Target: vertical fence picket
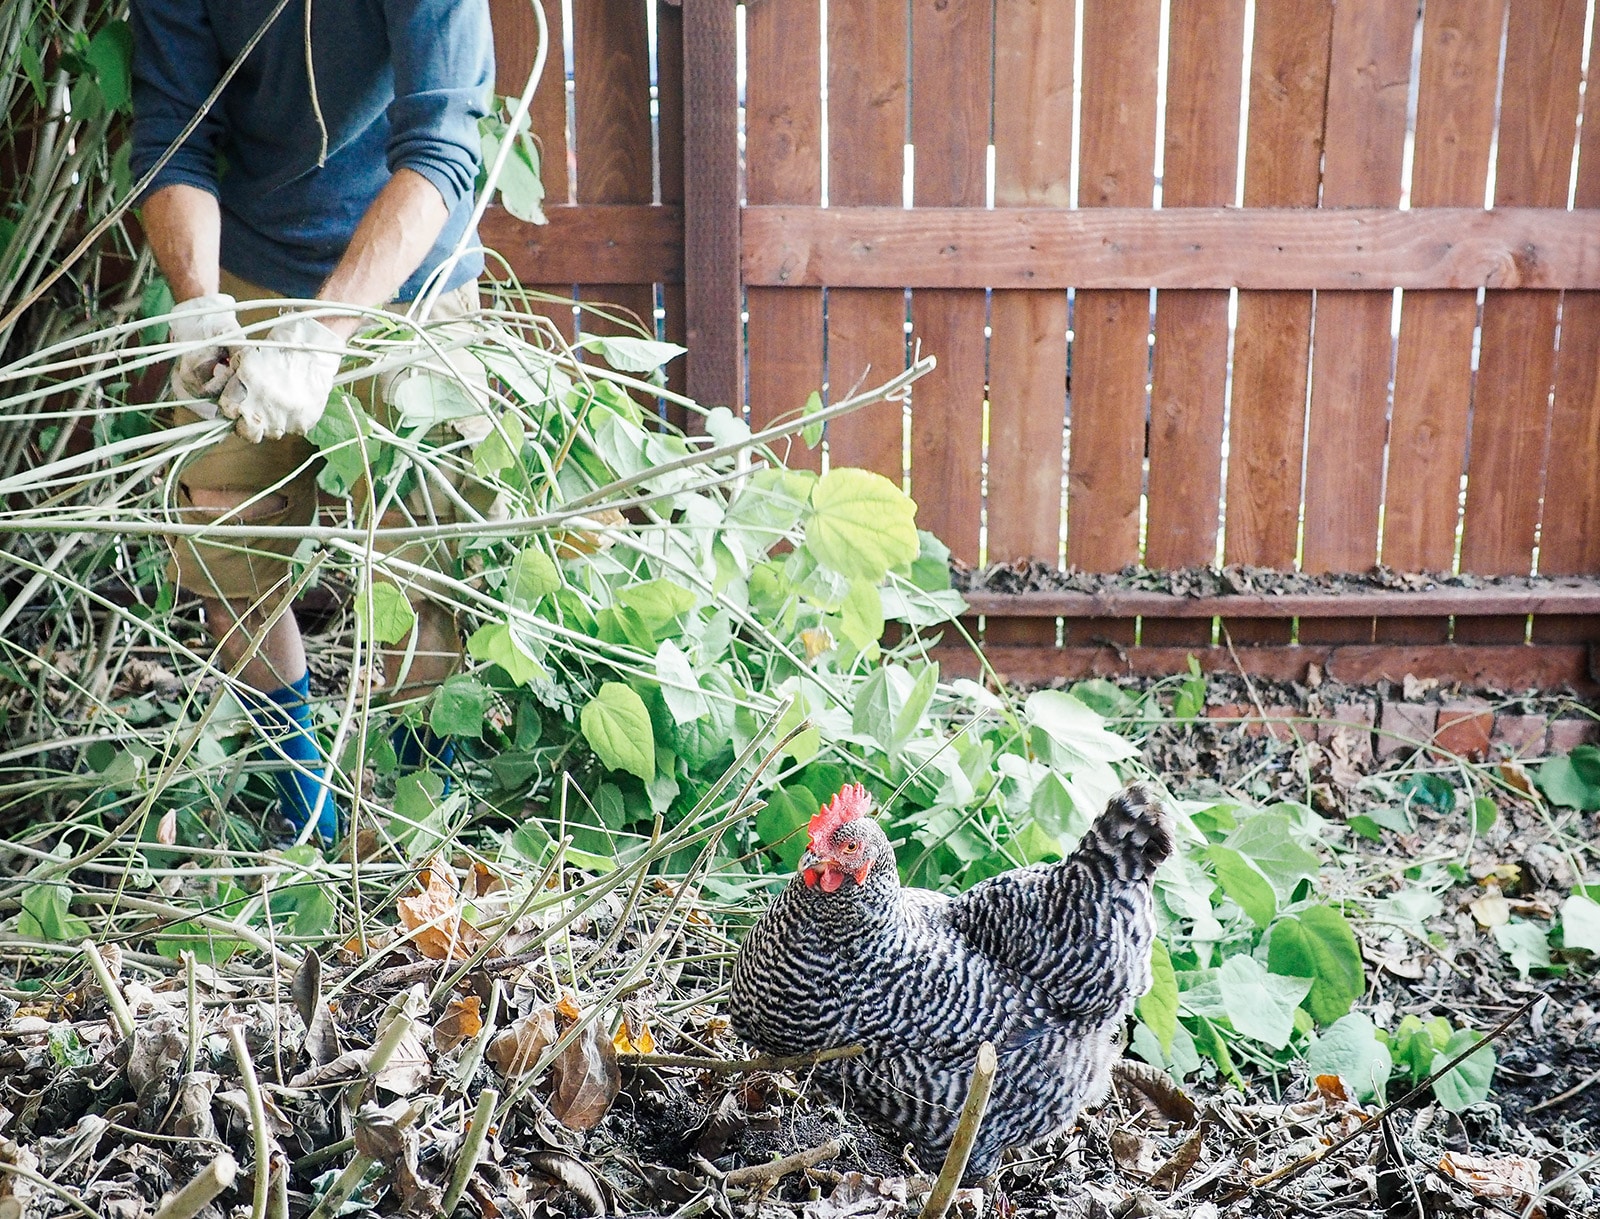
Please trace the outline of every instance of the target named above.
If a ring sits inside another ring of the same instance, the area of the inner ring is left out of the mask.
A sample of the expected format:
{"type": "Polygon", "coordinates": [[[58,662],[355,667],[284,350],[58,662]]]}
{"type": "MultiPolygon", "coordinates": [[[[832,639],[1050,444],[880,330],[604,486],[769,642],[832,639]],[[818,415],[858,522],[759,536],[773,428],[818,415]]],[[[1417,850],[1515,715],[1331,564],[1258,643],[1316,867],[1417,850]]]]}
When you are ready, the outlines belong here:
{"type": "MultiPolygon", "coordinates": [[[[835,206],[898,206],[902,203],[907,106],[907,0],[856,0],[828,5],[829,80],[828,85],[830,203],[835,206]]],[[[861,381],[881,382],[905,369],[904,294],[900,288],[828,289],[826,307],[828,400],[840,401],[861,381]]],[[[893,403],[877,405],[831,423],[828,430],[829,463],[873,469],[900,485],[904,475],[902,408],[893,403]]]]}
{"type": "MultiPolygon", "coordinates": [[[[1151,403],[1146,566],[1156,569],[1211,564],[1215,558],[1221,489],[1221,454],[1227,378],[1229,293],[1224,290],[1162,290],[1157,293],[1151,403]]],[[[1240,95],[1243,67],[1244,0],[1172,0],[1170,9],[1166,123],[1162,207],[1227,206],[1235,199],[1240,95]]],[[[1212,620],[1146,620],[1141,625],[1141,642],[1147,645],[1209,645],[1212,620]]]]}
{"type": "MultiPolygon", "coordinates": [[[[1600,572],[1600,291],[1568,291],[1563,294],[1560,337],[1540,546],[1540,573],[1548,575],[1594,575],[1600,572]]],[[[1575,207],[1582,209],[1600,208],[1600,104],[1587,94],[1580,146],[1575,207]]],[[[1532,635],[1536,643],[1591,643],[1600,637],[1600,622],[1593,618],[1534,617],[1532,635]]],[[[1591,67],[1590,90],[1595,86],[1591,67]]]]}
{"type": "MultiPolygon", "coordinates": [[[[1554,345],[1560,294],[1553,291],[1513,290],[1486,293],[1469,447],[1468,486],[1462,537],[1462,570],[1480,574],[1527,574],[1531,569],[1544,462],[1549,398],[1554,378],[1554,345]]],[[[1512,0],[1509,16],[1496,170],[1496,206],[1565,207],[1568,192],[1578,105],[1585,10],[1584,0],[1512,0]]],[[[1524,616],[1457,621],[1457,641],[1484,643],[1522,643],[1526,633],[1524,616]]]]}
{"type": "MultiPolygon", "coordinates": [[[[548,33],[546,62],[530,108],[530,125],[540,150],[540,169],[548,207],[565,206],[569,199],[568,153],[565,63],[563,45],[563,15],[560,4],[546,8],[548,33]]],[[[535,62],[538,40],[537,24],[526,0],[490,0],[495,52],[495,92],[501,95],[519,97],[535,62]]],[[[555,302],[530,302],[526,311],[549,318],[569,343],[575,338],[575,321],[572,308],[555,302]]],[[[526,289],[572,299],[572,284],[525,284],[526,289]]],[[[492,277],[499,270],[491,263],[488,269],[492,277]]]]}
{"type": "MultiPolygon", "coordinates": [[[[648,204],[653,202],[654,184],[650,106],[650,63],[645,0],[577,0],[573,7],[574,48],[576,199],[579,204],[648,204]]],[[[581,284],[578,290],[582,303],[601,307],[627,321],[635,320],[653,334],[655,295],[653,284],[581,284]]],[[[580,313],[579,330],[591,334],[613,334],[632,330],[586,308],[580,313]]]]}
{"type": "MultiPolygon", "coordinates": [[[[937,369],[915,385],[911,411],[911,493],[918,500],[920,522],[949,546],[954,557],[969,564],[978,563],[982,504],[983,419],[986,364],[986,294],[981,290],[916,290],[911,297],[913,340],[940,357],[937,369]]],[[[913,200],[917,206],[984,207],[990,126],[992,7],[987,4],[957,4],[944,0],[912,0],[913,81],[911,124],[914,153],[913,200]]]]}
{"type": "MultiPolygon", "coordinates": [[[[1366,571],[1376,563],[1392,356],[1393,292],[1339,291],[1316,294],[1304,501],[1303,566],[1309,572],[1366,571]]],[[[1330,60],[1321,204],[1325,207],[1396,207],[1400,200],[1409,82],[1416,17],[1416,9],[1384,0],[1344,0],[1335,9],[1330,60]]],[[[1371,642],[1374,618],[1301,620],[1300,642],[1371,642]]]]}
{"type": "MultiPolygon", "coordinates": [[[[750,205],[779,204],[821,205],[821,0],[787,0],[781,4],[756,4],[747,9],[746,194],[750,205]]],[[[750,422],[757,429],[802,411],[808,394],[823,387],[823,290],[751,287],[746,290],[750,422]]],[[[797,435],[786,447],[789,465],[820,469],[821,447],[809,450],[797,435]]]]}
{"type": "MultiPolygon", "coordinates": [[[[1032,558],[1054,564],[1058,559],[1062,519],[1062,464],[1066,397],[1068,302],[1065,292],[995,290],[990,299],[988,477],[986,503],[988,558],[992,563],[1032,558]]],[[[1075,0],[998,0],[995,17],[994,122],[996,207],[1070,205],[1075,0]]],[[[1056,633],[1055,620],[994,620],[985,625],[987,643],[1053,645],[1056,633]]]]}
{"type": "MultiPolygon", "coordinates": [[[[683,10],[680,3],[654,0],[657,25],[657,149],[661,204],[682,206],[684,199],[684,165],[683,10]]],[[[685,286],[680,283],[661,284],[665,341],[686,345],[685,286]]],[[[680,394],[688,393],[687,370],[692,353],[671,362],[667,369],[667,389],[680,394]]],[[[685,428],[689,422],[685,409],[669,406],[668,421],[685,428]]]]}
{"type": "MultiPolygon", "coordinates": [[[[1422,290],[1403,293],[1390,432],[1390,450],[1385,497],[1382,558],[1386,565],[1397,570],[1444,572],[1452,567],[1472,382],[1471,355],[1478,308],[1476,291],[1422,290]]],[[[1411,206],[1480,206],[1484,198],[1495,110],[1499,56],[1507,0],[1430,0],[1424,11],[1411,206]]],[[[1449,639],[1449,618],[1379,620],[1375,634],[1379,642],[1442,643],[1449,639]]]]}
{"type": "MultiPolygon", "coordinates": [[[[1069,562],[1086,571],[1115,571],[1139,559],[1139,519],[1149,367],[1149,291],[1128,289],[1077,291],[1073,317],[1067,548],[1069,562]]],[[[1150,207],[1153,201],[1156,78],[1159,50],[1160,0],[1084,0],[1079,206],[1150,207]]],[[[1133,642],[1132,624],[1086,620],[1069,626],[1074,641],[1133,642]]]]}
{"type": "MultiPolygon", "coordinates": [[[[1310,291],[1239,291],[1235,334],[1224,543],[1225,562],[1290,569],[1296,558],[1312,300],[1310,291]]],[[[1317,205],[1334,0],[1258,0],[1254,27],[1244,187],[1245,207],[1317,205]]],[[[1235,644],[1288,642],[1293,624],[1284,620],[1232,619],[1222,624],[1235,644]]]]}

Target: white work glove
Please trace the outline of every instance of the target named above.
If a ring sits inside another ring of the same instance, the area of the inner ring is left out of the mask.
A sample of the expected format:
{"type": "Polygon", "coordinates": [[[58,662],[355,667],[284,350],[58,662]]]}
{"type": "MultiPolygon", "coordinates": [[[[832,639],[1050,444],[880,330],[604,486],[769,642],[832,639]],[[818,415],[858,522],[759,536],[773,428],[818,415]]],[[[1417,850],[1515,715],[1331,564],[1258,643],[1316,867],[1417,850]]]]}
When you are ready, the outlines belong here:
{"type": "Polygon", "coordinates": [[[220,414],[236,421],[236,433],[251,442],[306,434],[322,416],[344,351],[344,341],[316,319],[303,314],[288,315],[273,326],[265,338],[271,346],[252,346],[235,349],[233,374],[219,397],[220,414]]]}
{"type": "Polygon", "coordinates": [[[179,355],[172,376],[172,386],[177,397],[194,400],[216,397],[226,384],[230,375],[229,348],[242,339],[243,334],[235,313],[236,299],[227,293],[214,293],[184,301],[175,307],[169,325],[170,342],[195,346],[179,355]]]}

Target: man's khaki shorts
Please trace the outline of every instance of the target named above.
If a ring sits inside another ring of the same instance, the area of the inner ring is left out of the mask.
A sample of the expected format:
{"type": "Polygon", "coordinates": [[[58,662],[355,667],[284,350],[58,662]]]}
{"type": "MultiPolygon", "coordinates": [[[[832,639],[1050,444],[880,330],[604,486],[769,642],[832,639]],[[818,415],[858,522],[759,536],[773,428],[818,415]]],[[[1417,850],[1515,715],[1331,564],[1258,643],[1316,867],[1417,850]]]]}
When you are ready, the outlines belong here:
{"type": "MultiPolygon", "coordinates": [[[[304,437],[293,436],[253,443],[230,431],[222,440],[178,464],[174,471],[178,504],[185,522],[305,527],[317,522],[319,457],[315,446],[304,437]],[[245,500],[238,508],[212,511],[195,506],[195,493],[227,493],[245,500]]],[[[290,561],[301,541],[293,537],[239,537],[211,540],[188,536],[175,539],[167,576],[184,590],[241,605],[274,600],[290,587],[290,561]]],[[[448,496],[419,490],[385,513],[381,524],[387,527],[457,520],[457,508],[448,496]]],[[[386,426],[393,427],[395,376],[382,374],[347,386],[366,410],[386,426]]],[[[440,571],[453,553],[448,546],[419,542],[386,545],[378,538],[376,550],[440,571]]],[[[477,309],[478,287],[472,281],[438,298],[431,319],[445,322],[468,315],[477,309]]],[[[466,350],[447,352],[446,359],[483,403],[491,402],[484,366],[466,350]]],[[[493,490],[468,478],[452,481],[464,500],[487,516],[495,497],[493,490]]],[[[243,301],[280,297],[223,271],[219,290],[243,301]]],[[[364,481],[351,491],[358,519],[363,519],[362,507],[370,508],[371,493],[364,481]]],[[[198,421],[201,416],[179,405],[167,412],[173,427],[198,421]]],[[[248,325],[272,316],[274,310],[266,307],[239,311],[240,324],[248,325]]],[[[428,437],[437,443],[461,440],[446,424],[428,437]]],[[[438,340],[448,336],[447,328],[429,328],[438,340]]],[[[402,582],[413,601],[424,594],[402,582]]],[[[403,313],[408,301],[389,306],[391,312],[403,313]]]]}

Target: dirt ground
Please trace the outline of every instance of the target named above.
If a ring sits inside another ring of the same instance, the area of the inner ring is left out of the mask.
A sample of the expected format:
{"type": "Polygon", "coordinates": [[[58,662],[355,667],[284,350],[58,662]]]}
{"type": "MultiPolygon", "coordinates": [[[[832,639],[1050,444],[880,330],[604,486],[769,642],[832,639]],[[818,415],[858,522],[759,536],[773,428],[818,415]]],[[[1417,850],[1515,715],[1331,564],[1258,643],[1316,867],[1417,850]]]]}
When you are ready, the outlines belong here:
{"type": "MultiPolygon", "coordinates": [[[[333,955],[315,978],[286,982],[257,968],[198,969],[200,1041],[189,1065],[185,983],[169,962],[110,953],[137,1030],[128,1038],[115,1031],[101,986],[84,971],[17,969],[47,985],[0,999],[0,1216],[86,1214],[132,1219],[226,1151],[239,1163],[239,1179],[204,1214],[250,1214],[256,1121],[272,1131],[289,1216],[304,1216],[334,1188],[353,1148],[371,1158],[345,1213],[437,1214],[477,1102],[492,1087],[505,1100],[460,1205],[471,1216],[641,1215],[886,1216],[915,1213],[933,1165],[913,1165],[895,1143],[842,1110],[823,1083],[824,1069],[737,1069],[745,1057],[718,1005],[730,946],[713,908],[691,911],[671,949],[671,966],[630,975],[678,895],[649,885],[631,906],[612,895],[568,928],[567,953],[600,961],[594,985],[613,1000],[603,1011],[559,990],[543,953],[484,959],[429,999],[452,966],[405,949],[333,955]],[[371,1047],[407,992],[419,997],[393,1056],[375,1070],[371,1047]],[[518,1039],[479,1044],[472,1023],[496,1004],[518,1039]],[[814,1162],[777,1176],[772,1161],[799,1153],[814,1162]],[[554,1074],[523,1069],[545,1052],[556,1057],[554,1074]],[[310,1012],[332,995],[337,1027],[310,1012]],[[596,1017],[621,1008],[617,1037],[596,1017]]],[[[1378,894],[1398,887],[1405,867],[1447,858],[1463,870],[1425,938],[1361,926],[1371,986],[1358,1007],[1390,1025],[1408,1012],[1487,1030],[1534,1000],[1497,1044],[1500,1064],[1489,1101],[1452,1115],[1424,1095],[1303,1170],[1262,1182],[1359,1127],[1365,1109],[1295,1070],[1247,1074],[1243,1091],[1204,1071],[1180,1089],[1155,1069],[1126,1067],[1110,1099],[1061,1138],[1012,1158],[982,1199],[964,1195],[957,1207],[1011,1217],[1518,1215],[1543,1185],[1534,1215],[1600,1216],[1600,998],[1591,968],[1520,978],[1473,911],[1491,878],[1517,910],[1553,910],[1574,882],[1571,844],[1600,842],[1600,818],[1516,797],[1516,771],[1490,765],[1503,778],[1495,823],[1479,834],[1459,811],[1411,800],[1411,825],[1375,841],[1352,834],[1331,881],[1378,894]]],[[[1395,805],[1397,787],[1425,771],[1461,782],[1458,763],[1386,759],[1316,738],[1315,721],[1338,691],[1240,686],[1214,678],[1207,699],[1216,706],[1259,700],[1302,709],[1307,721],[1284,732],[1249,723],[1165,722],[1148,736],[1143,760],[1182,797],[1305,801],[1333,820],[1395,805]]]]}

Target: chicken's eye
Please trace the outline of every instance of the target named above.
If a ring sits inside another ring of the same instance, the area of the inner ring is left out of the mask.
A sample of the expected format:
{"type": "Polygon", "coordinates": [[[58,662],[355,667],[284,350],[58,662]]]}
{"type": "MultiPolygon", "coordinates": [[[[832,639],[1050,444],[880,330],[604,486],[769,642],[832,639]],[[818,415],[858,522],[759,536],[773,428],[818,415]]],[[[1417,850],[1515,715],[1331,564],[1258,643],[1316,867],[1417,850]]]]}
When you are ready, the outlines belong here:
{"type": "Polygon", "coordinates": [[[860,842],[852,841],[846,843],[842,848],[843,854],[853,854],[859,851],[860,847],[860,842]]]}

